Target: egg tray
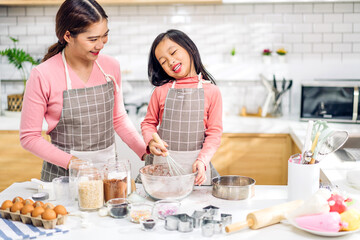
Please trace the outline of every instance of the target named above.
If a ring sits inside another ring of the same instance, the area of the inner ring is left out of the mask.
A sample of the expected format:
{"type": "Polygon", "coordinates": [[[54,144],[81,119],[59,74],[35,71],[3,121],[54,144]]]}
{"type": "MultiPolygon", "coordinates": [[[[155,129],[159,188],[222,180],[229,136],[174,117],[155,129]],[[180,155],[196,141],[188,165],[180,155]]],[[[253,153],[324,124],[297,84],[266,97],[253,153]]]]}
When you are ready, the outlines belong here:
{"type": "Polygon", "coordinates": [[[42,227],[46,229],[52,229],[56,227],[56,225],[61,225],[65,223],[67,216],[67,215],[62,216],[64,215],[59,214],[56,219],[50,220],[45,220],[41,218],[41,216],[36,217],[32,217],[29,213],[25,215],[20,213],[20,211],[14,212],[10,212],[10,209],[2,210],[0,208],[0,214],[2,218],[6,219],[10,219],[14,221],[20,221],[24,223],[25,224],[31,224],[35,226],[36,227],[42,227]]]}

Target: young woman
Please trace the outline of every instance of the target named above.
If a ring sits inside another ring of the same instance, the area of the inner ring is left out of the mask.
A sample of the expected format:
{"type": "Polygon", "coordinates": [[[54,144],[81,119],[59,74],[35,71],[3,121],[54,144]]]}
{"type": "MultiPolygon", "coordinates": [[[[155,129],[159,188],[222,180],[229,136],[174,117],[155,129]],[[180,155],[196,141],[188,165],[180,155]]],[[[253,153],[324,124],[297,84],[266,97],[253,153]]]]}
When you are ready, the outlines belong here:
{"type": "Polygon", "coordinates": [[[50,47],[41,64],[32,70],[25,92],[21,119],[20,138],[22,146],[44,160],[40,179],[51,182],[54,177],[68,175],[69,161],[78,157],[82,159],[90,160],[96,164],[115,156],[115,130],[121,138],[142,159],[144,155],[146,146],[129,119],[124,108],[121,90],[120,69],[118,62],[112,58],[99,53],[107,42],[109,33],[107,16],[102,7],[94,0],[66,0],[61,6],[56,16],[56,34],[59,42],[50,47]],[[41,135],[43,117],[47,122],[51,143],[47,142],[41,135]]]}
{"type": "Polygon", "coordinates": [[[151,83],[156,87],[150,100],[146,116],[141,125],[143,137],[150,151],[155,157],[150,157],[148,163],[163,161],[160,156],[164,156],[167,149],[156,143],[152,136],[156,131],[164,141],[169,150],[170,155],[188,172],[199,172],[194,183],[209,185],[212,177],[217,173],[209,163],[220,144],[222,132],[222,100],[220,92],[213,78],[204,68],[197,48],[193,41],[184,33],[178,30],[170,30],[157,36],[152,45],[149,59],[148,72],[151,83]],[[156,129],[159,124],[159,130],[156,129]]]}

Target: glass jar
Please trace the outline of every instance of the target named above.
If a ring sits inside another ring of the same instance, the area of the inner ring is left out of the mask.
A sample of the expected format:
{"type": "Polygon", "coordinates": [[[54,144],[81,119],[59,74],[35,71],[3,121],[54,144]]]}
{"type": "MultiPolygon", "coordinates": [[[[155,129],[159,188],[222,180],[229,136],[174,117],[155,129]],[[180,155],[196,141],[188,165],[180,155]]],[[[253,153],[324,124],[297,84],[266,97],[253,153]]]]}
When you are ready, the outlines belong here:
{"type": "Polygon", "coordinates": [[[105,202],[107,202],[111,199],[118,198],[126,198],[128,194],[128,182],[132,180],[130,179],[129,179],[127,167],[125,163],[121,161],[109,161],[104,168],[103,173],[104,196],[105,202]]]}
{"type": "Polygon", "coordinates": [[[87,165],[81,166],[78,174],[77,184],[78,190],[78,202],[80,210],[86,210],[90,211],[92,210],[96,210],[102,207],[104,202],[104,193],[103,182],[100,171],[91,164],[87,165]]]}
{"type": "Polygon", "coordinates": [[[88,161],[86,161],[79,159],[74,159],[70,161],[69,168],[69,180],[70,194],[73,202],[74,202],[79,199],[78,198],[77,179],[79,171],[81,167],[89,164],[88,161]]]}

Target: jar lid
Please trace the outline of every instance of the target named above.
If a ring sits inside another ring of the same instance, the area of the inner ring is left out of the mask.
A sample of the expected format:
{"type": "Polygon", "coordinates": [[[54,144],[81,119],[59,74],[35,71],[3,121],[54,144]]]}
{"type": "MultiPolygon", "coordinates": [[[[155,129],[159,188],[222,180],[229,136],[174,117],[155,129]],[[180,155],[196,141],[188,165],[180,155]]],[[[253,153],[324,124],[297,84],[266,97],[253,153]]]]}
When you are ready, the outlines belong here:
{"type": "Polygon", "coordinates": [[[46,192],[38,192],[40,193],[36,193],[32,195],[32,198],[36,201],[43,201],[49,199],[49,194],[46,192]]]}

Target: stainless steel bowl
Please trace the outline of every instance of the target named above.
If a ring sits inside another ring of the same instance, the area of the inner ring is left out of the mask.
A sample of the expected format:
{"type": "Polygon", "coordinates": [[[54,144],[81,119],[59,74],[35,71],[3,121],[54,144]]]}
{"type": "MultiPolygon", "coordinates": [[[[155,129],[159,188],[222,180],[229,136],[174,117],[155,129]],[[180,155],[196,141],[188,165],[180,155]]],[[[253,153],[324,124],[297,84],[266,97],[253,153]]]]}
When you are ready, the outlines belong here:
{"type": "Polygon", "coordinates": [[[194,182],[196,173],[192,173],[184,175],[176,176],[170,176],[168,166],[163,164],[156,165],[148,165],[143,167],[139,170],[141,179],[145,192],[152,198],[156,200],[168,199],[175,200],[180,200],[188,196],[192,191],[194,187],[194,182]]]}
{"type": "Polygon", "coordinates": [[[255,193],[254,188],[256,181],[249,177],[233,175],[229,175],[227,176],[222,176],[213,178],[212,181],[213,188],[212,189],[212,195],[218,198],[229,200],[240,200],[247,199],[253,197],[255,193]]]}

